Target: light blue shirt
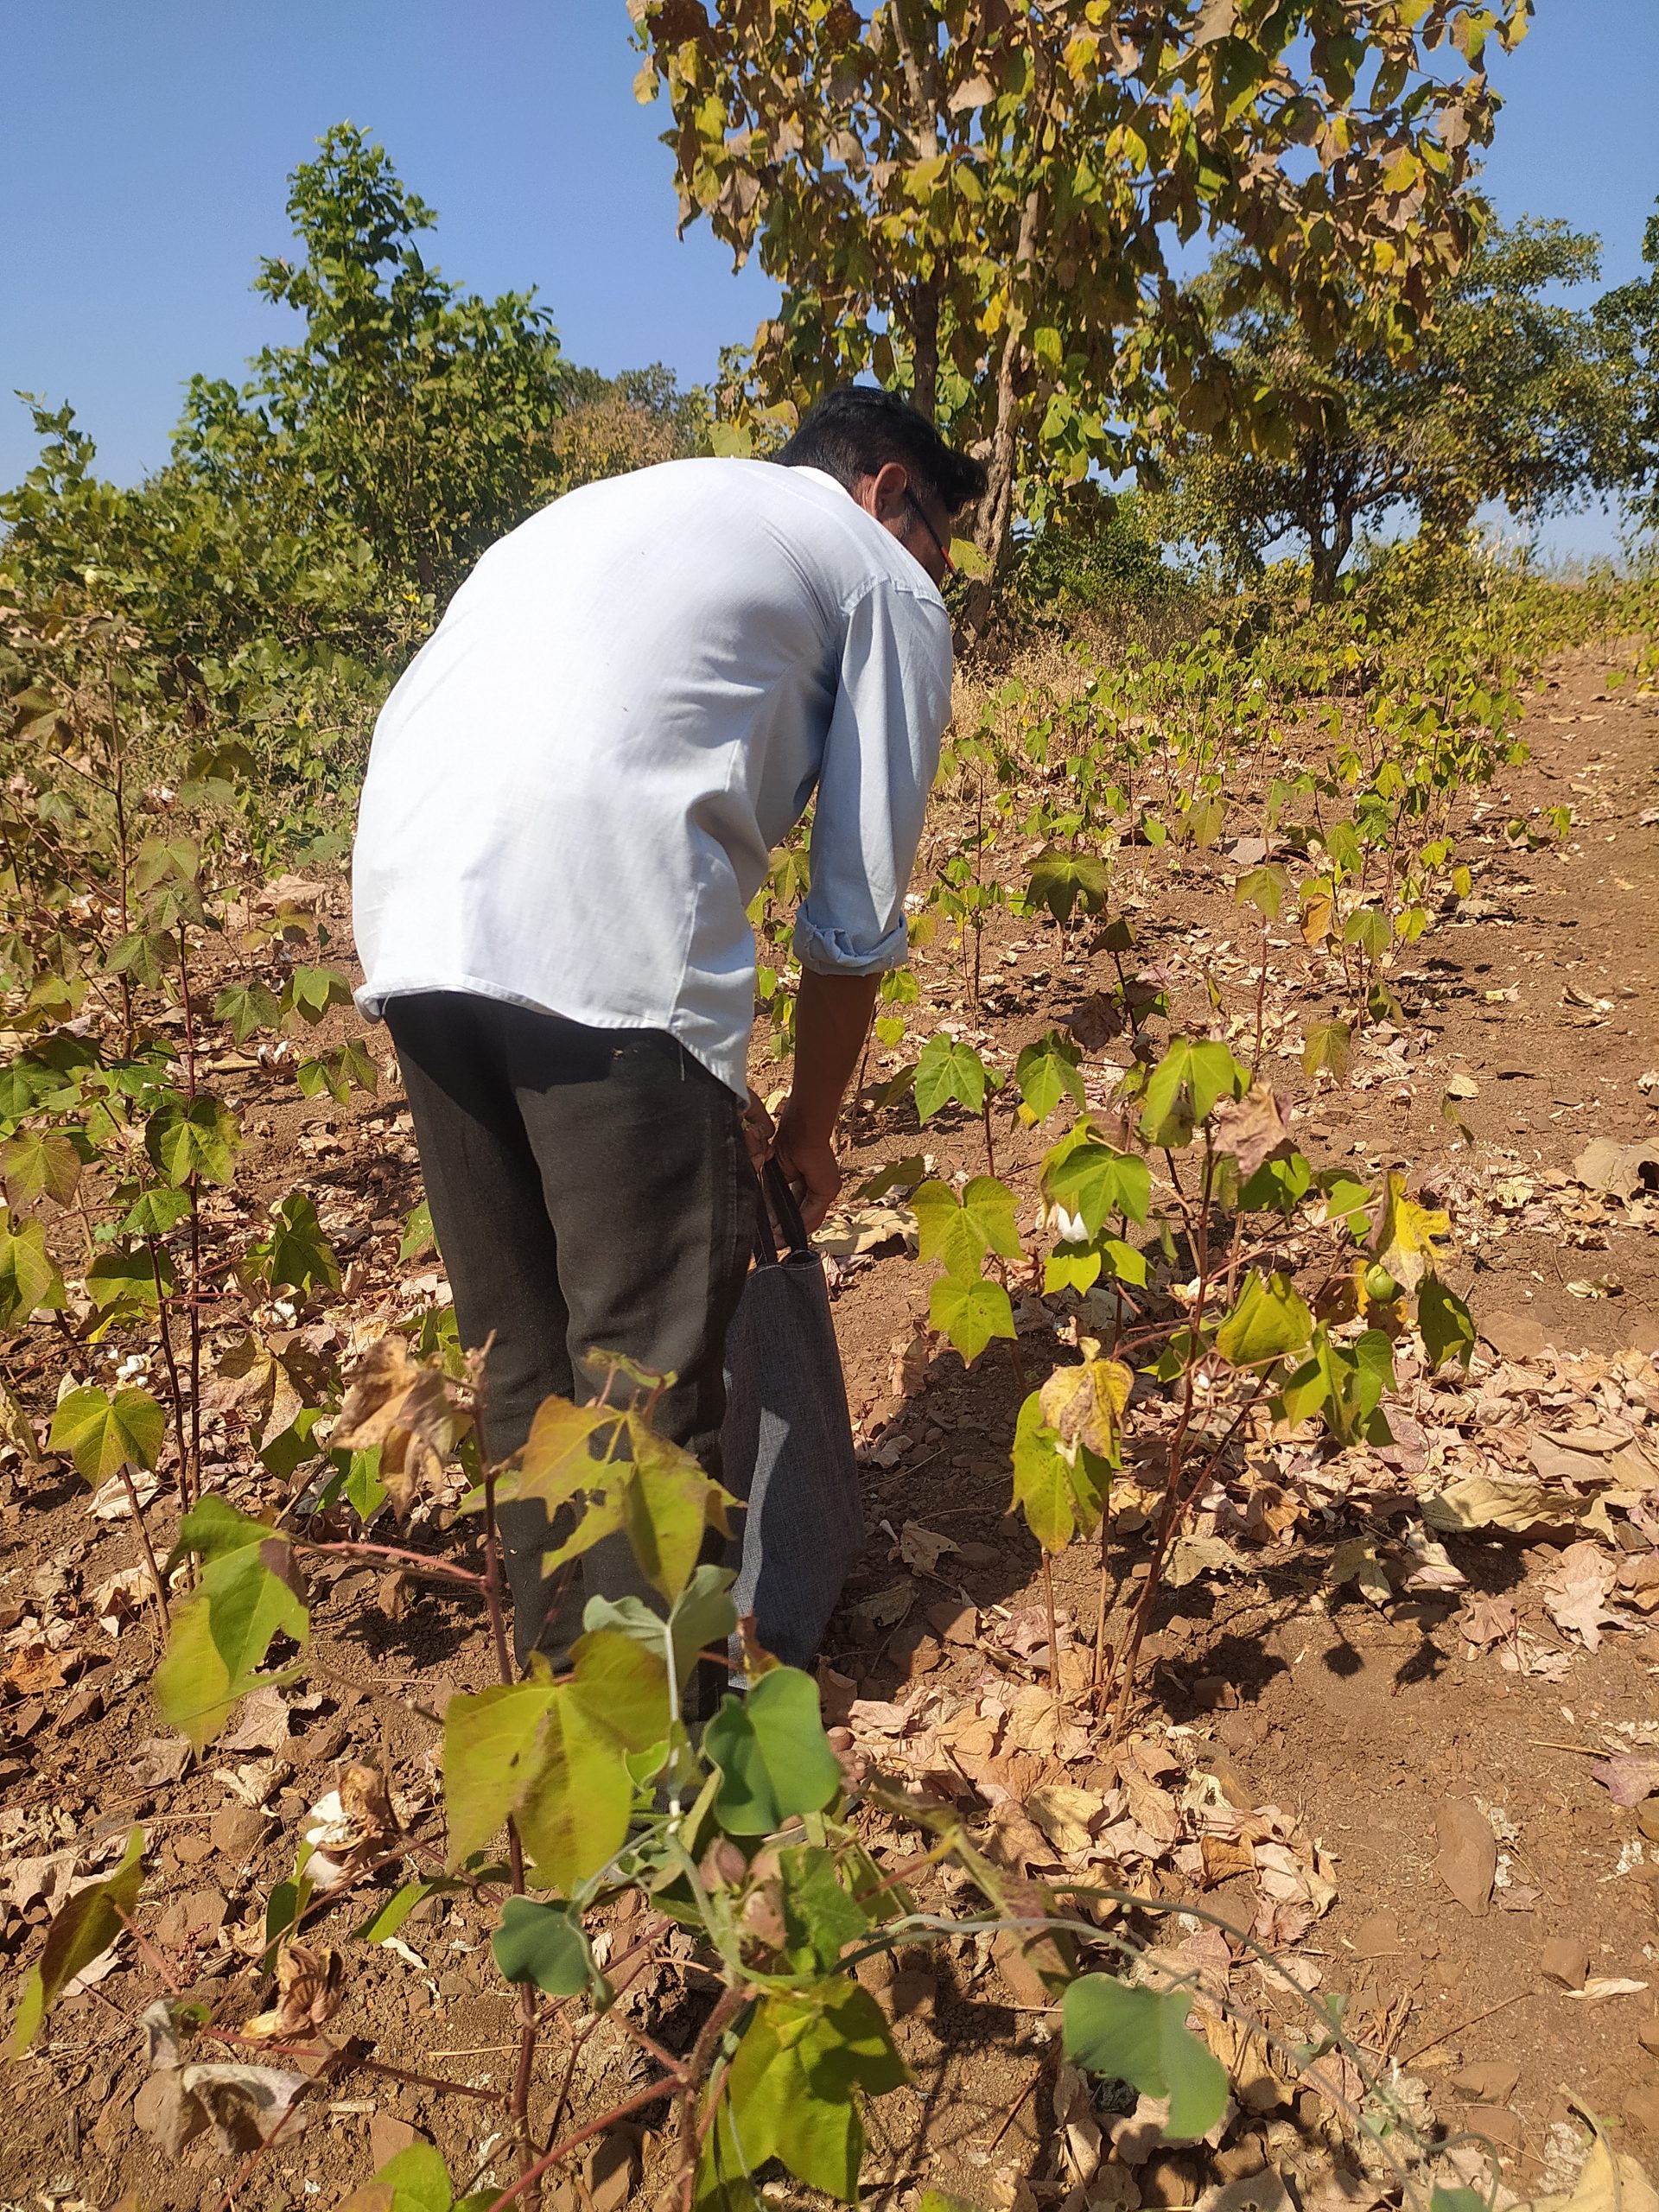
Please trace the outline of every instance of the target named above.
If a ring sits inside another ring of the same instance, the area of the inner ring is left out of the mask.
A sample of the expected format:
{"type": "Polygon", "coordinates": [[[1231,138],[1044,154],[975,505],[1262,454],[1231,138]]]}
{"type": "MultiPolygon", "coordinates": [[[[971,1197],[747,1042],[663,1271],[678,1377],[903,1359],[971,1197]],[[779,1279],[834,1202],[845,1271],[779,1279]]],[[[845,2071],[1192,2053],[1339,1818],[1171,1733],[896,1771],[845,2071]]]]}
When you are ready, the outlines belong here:
{"type": "Polygon", "coordinates": [[[827,474],[749,460],[671,461],[575,491],[531,518],[486,554],[387,701],[374,733],[353,857],[354,931],[365,977],[357,1004],[372,1019],[396,995],[437,990],[479,993],[600,1027],[666,1029],[741,1096],[753,1007],[755,944],[745,911],[765,880],[772,854],[816,793],[807,896],[794,935],[802,964],[823,973],[871,974],[905,962],[905,899],[949,709],[952,661],[949,620],[938,591],[916,560],[827,474]]]}

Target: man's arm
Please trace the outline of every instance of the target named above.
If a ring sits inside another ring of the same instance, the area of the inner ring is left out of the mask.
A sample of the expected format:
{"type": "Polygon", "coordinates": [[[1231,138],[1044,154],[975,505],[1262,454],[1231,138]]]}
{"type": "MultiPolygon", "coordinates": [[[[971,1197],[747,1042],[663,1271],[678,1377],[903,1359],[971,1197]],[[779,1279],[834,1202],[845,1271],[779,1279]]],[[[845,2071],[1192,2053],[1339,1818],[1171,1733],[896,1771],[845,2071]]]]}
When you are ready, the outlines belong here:
{"type": "Polygon", "coordinates": [[[834,1128],[841,1103],[857,1065],[881,982],[881,974],[830,974],[807,969],[802,970],[797,1002],[795,1058],[791,1093],[778,1123],[774,1153],[798,1199],[808,1233],[817,1230],[839,1193],[842,1177],[833,1147],[834,1128]]]}

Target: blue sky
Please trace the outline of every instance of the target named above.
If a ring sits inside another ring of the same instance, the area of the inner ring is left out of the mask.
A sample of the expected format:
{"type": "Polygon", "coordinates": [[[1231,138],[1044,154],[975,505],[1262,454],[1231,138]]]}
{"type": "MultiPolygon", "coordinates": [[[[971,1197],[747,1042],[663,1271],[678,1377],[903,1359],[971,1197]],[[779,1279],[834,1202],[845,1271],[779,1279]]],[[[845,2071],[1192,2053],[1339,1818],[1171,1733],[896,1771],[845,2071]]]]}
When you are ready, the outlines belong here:
{"type": "MultiPolygon", "coordinates": [[[[0,0],[0,80],[10,84],[6,188],[0,223],[0,395],[19,387],[73,404],[110,475],[128,481],[164,458],[182,384],[193,371],[236,375],[245,357],[283,328],[279,313],[249,291],[256,258],[286,249],[285,177],[330,123],[350,117],[385,142],[401,173],[440,213],[435,254],[448,274],[481,292],[537,286],[572,355],[608,372],[662,359],[690,382],[711,374],[721,343],[749,334],[771,298],[757,270],[738,275],[704,231],[677,240],[670,156],[656,141],[665,111],[637,105],[624,0],[0,0]]],[[[1659,194],[1659,0],[1540,0],[1532,34],[1497,74],[1507,100],[1486,181],[1504,214],[1555,214],[1602,235],[1607,282],[1638,274],[1642,225],[1659,194]]],[[[0,397],[0,482],[15,482],[35,456],[25,410],[0,397]]],[[[1549,544],[1569,553],[1612,545],[1616,525],[1595,514],[1552,524],[1549,544]]]]}

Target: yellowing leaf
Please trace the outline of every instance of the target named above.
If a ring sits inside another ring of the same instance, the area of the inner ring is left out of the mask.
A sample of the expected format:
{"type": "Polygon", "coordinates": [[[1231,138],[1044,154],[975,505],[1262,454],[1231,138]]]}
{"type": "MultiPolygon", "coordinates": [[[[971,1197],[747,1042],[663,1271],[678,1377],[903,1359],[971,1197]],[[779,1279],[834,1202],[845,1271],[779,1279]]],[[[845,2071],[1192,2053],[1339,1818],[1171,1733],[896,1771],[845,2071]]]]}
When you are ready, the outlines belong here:
{"type": "Polygon", "coordinates": [[[1073,1463],[1081,1445],[1112,1467],[1121,1460],[1121,1422],[1134,1381],[1129,1370],[1117,1360],[1087,1357],[1081,1363],[1057,1368],[1040,1389],[1039,1401],[1043,1423],[1058,1435],[1060,1452],[1073,1463]]]}
{"type": "Polygon", "coordinates": [[[1414,1291],[1435,1262],[1434,1240],[1449,1233],[1449,1218],[1444,1211],[1426,1209],[1406,1198],[1403,1177],[1390,1172],[1387,1178],[1383,1211],[1371,1248],[1377,1262],[1405,1289],[1414,1291]]]}

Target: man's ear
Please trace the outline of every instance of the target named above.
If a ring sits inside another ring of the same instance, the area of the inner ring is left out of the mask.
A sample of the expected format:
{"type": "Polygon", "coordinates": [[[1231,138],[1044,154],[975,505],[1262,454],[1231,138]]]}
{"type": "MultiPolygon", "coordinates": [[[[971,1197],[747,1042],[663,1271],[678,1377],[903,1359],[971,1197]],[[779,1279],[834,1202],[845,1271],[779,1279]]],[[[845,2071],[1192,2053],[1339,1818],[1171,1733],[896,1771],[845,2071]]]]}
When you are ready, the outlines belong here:
{"type": "Polygon", "coordinates": [[[908,473],[901,462],[889,461],[873,474],[860,479],[855,496],[861,505],[887,528],[903,521],[906,515],[906,499],[909,488],[908,473]]]}

